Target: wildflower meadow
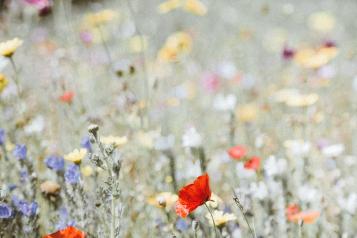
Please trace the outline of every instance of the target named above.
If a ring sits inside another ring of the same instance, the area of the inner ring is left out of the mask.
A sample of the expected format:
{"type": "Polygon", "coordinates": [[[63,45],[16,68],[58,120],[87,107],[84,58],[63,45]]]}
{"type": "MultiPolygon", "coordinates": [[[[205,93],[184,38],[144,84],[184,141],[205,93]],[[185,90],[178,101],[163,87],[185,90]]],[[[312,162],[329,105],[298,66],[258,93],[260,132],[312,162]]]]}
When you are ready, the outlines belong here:
{"type": "Polygon", "coordinates": [[[154,238],[159,237],[200,238],[357,238],[357,0],[76,0],[0,0],[0,238],[154,238]]]}

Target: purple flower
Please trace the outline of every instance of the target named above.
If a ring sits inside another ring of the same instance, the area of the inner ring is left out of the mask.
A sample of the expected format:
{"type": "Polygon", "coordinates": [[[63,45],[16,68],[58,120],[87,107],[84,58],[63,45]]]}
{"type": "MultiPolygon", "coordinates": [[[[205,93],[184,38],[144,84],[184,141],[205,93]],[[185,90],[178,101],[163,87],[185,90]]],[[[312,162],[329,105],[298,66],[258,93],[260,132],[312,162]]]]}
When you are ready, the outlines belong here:
{"type": "Polygon", "coordinates": [[[26,145],[21,144],[17,144],[15,147],[15,149],[13,151],[13,156],[17,158],[18,159],[22,160],[26,159],[27,154],[27,150],[26,145]]]}
{"type": "Polygon", "coordinates": [[[88,136],[84,137],[81,141],[81,147],[87,149],[88,152],[92,152],[92,148],[89,137],[88,136]]]}
{"type": "Polygon", "coordinates": [[[65,166],[64,159],[62,157],[58,156],[50,156],[45,159],[46,166],[48,167],[48,168],[53,170],[57,172],[58,171],[60,171],[64,169],[64,164],[65,166]]]}
{"type": "Polygon", "coordinates": [[[189,229],[189,225],[188,222],[183,219],[179,218],[176,223],[176,229],[182,232],[187,230],[189,229]]]}
{"type": "Polygon", "coordinates": [[[80,173],[79,166],[78,166],[74,164],[70,164],[67,168],[67,169],[64,176],[65,176],[65,180],[67,183],[74,184],[78,183],[80,179],[80,173]]]}
{"type": "Polygon", "coordinates": [[[10,206],[9,205],[0,203],[0,219],[4,219],[9,218],[12,216],[12,210],[10,206]]]}
{"type": "Polygon", "coordinates": [[[24,200],[19,199],[18,197],[14,196],[12,199],[14,205],[19,212],[28,217],[30,217],[36,214],[38,206],[39,205],[35,202],[28,202],[24,200]]]}
{"type": "Polygon", "coordinates": [[[0,129],[0,145],[3,145],[5,142],[5,130],[4,129],[0,129]]]}
{"type": "Polygon", "coordinates": [[[82,31],[84,32],[80,32],[80,38],[84,43],[88,44],[92,43],[93,39],[93,38],[92,34],[86,31],[82,31]]]}

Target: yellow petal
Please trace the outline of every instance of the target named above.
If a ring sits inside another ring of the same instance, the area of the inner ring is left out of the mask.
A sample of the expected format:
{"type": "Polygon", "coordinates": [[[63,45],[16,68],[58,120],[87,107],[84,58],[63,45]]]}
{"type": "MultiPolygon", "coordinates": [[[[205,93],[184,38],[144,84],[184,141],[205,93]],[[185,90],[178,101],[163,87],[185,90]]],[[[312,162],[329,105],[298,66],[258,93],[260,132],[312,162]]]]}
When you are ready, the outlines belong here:
{"type": "Polygon", "coordinates": [[[186,0],[184,5],[183,8],[186,11],[199,16],[204,16],[207,12],[207,8],[201,1],[197,0],[186,0]]]}

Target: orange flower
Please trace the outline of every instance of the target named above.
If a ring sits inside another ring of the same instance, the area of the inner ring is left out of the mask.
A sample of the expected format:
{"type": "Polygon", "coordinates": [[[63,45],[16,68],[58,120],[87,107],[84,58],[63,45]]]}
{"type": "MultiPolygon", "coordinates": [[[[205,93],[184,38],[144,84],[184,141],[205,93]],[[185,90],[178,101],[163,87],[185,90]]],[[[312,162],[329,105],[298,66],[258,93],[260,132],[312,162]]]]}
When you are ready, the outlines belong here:
{"type": "Polygon", "coordinates": [[[249,159],[249,160],[244,163],[244,168],[251,170],[258,170],[260,166],[260,158],[256,156],[254,156],[249,159]]]}
{"type": "Polygon", "coordinates": [[[247,153],[247,152],[246,148],[240,145],[239,145],[232,147],[227,151],[229,155],[232,159],[236,159],[238,160],[244,157],[247,153]]]}
{"type": "Polygon", "coordinates": [[[61,95],[59,99],[61,99],[59,100],[65,103],[71,103],[73,99],[74,95],[74,92],[70,91],[67,91],[65,92],[61,95]]]}
{"type": "Polygon", "coordinates": [[[292,222],[298,223],[298,222],[302,221],[306,224],[313,224],[320,215],[320,212],[318,211],[304,211],[289,215],[288,216],[288,220],[292,222]]]}
{"type": "Polygon", "coordinates": [[[55,233],[44,236],[43,238],[84,238],[86,237],[85,233],[79,230],[74,227],[70,226],[68,226],[68,227],[62,230],[55,232],[55,233]]]}
{"type": "Polygon", "coordinates": [[[176,214],[184,218],[198,207],[202,205],[209,200],[211,196],[211,192],[209,184],[209,177],[207,173],[203,175],[198,177],[193,183],[186,186],[182,188],[179,192],[179,198],[176,204],[176,214]]]}

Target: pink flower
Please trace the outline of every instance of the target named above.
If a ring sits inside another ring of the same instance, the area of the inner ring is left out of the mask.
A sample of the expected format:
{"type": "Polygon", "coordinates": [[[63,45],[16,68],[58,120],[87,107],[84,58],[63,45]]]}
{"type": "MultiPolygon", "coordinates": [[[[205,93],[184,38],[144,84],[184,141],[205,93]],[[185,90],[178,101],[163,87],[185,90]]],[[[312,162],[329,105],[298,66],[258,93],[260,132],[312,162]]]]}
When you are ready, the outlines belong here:
{"type": "Polygon", "coordinates": [[[207,73],[203,75],[202,80],[202,85],[204,89],[210,93],[216,92],[219,89],[220,85],[220,81],[218,75],[214,73],[207,73]]]}

